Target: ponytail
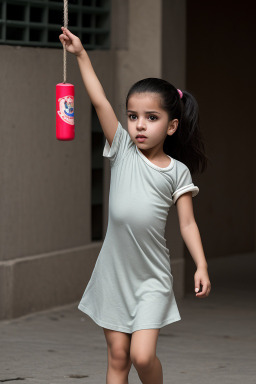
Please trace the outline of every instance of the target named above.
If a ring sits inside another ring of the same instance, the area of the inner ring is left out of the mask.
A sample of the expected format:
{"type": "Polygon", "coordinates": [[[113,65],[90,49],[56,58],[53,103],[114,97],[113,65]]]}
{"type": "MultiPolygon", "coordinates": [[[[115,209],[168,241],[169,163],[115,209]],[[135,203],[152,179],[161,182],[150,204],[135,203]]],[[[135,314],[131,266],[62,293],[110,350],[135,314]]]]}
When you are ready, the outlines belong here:
{"type": "Polygon", "coordinates": [[[199,109],[197,101],[192,94],[186,91],[183,91],[180,101],[181,105],[181,116],[178,127],[175,133],[171,136],[168,135],[165,140],[163,148],[165,153],[171,156],[187,165],[191,173],[201,172],[201,173],[205,171],[207,167],[208,158],[205,152],[205,147],[202,133],[199,128],[199,109]]]}

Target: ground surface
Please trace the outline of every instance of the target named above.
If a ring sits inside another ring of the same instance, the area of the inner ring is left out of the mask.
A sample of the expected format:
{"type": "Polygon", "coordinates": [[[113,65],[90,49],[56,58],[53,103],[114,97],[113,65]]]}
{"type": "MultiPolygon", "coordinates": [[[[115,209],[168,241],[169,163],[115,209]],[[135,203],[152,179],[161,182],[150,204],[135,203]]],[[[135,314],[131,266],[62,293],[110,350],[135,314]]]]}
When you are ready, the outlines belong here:
{"type": "MultiPolygon", "coordinates": [[[[242,256],[243,262],[241,266],[241,254],[224,260],[209,262],[209,272],[213,290],[207,299],[196,299],[193,294],[187,295],[184,299],[177,301],[182,320],[162,328],[158,339],[157,354],[162,363],[164,375],[164,384],[256,384],[256,366],[255,362],[256,348],[255,264],[256,254],[242,256]]],[[[96,384],[106,384],[107,349],[103,330],[77,308],[78,302],[74,304],[52,310],[29,315],[15,320],[0,322],[0,382],[21,383],[50,384],[77,384],[81,383],[96,384]]],[[[139,384],[140,380],[133,365],[129,377],[129,384],[139,384]]]]}

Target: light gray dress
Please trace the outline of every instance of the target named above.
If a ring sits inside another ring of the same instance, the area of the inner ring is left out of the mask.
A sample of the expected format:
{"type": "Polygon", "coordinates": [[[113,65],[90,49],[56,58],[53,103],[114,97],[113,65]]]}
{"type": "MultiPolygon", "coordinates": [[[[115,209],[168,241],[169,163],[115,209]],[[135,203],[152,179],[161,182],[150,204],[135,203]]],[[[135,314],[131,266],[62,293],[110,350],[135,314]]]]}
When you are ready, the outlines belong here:
{"type": "Polygon", "coordinates": [[[78,309],[85,313],[93,319],[95,323],[104,328],[129,333],[142,329],[158,328],[181,319],[173,291],[173,278],[171,271],[169,250],[166,246],[165,231],[166,221],[169,209],[183,193],[191,191],[193,197],[198,194],[199,188],[193,184],[190,172],[187,166],[181,162],[169,156],[171,160],[170,165],[164,168],[159,167],[147,159],[132,140],[128,132],[119,123],[111,147],[106,139],[103,155],[110,160],[111,174],[109,201],[108,227],[103,244],[90,279],[79,304],[78,309]]]}

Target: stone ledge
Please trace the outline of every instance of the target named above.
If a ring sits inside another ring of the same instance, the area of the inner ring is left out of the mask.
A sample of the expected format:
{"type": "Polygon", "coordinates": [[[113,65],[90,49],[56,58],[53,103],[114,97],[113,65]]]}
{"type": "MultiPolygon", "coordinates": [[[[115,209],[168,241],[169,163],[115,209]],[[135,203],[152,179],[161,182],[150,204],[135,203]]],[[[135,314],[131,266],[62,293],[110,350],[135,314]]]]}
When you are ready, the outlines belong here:
{"type": "Polygon", "coordinates": [[[103,242],[96,242],[88,245],[54,252],[0,262],[0,320],[19,317],[27,314],[74,302],[80,299],[89,280],[103,242]]]}

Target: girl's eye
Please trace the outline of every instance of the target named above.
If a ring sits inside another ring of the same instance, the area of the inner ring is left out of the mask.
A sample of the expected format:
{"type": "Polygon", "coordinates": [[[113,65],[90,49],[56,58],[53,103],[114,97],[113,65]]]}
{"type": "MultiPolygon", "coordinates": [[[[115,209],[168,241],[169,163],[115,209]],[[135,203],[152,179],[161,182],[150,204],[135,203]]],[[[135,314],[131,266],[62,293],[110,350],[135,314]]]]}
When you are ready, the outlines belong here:
{"type": "Polygon", "coordinates": [[[149,116],[149,120],[153,121],[157,120],[157,116],[151,115],[149,116]]]}
{"type": "Polygon", "coordinates": [[[132,115],[132,114],[128,116],[130,120],[135,120],[137,116],[136,115],[132,115]]]}

